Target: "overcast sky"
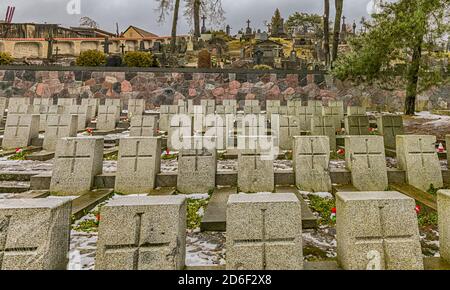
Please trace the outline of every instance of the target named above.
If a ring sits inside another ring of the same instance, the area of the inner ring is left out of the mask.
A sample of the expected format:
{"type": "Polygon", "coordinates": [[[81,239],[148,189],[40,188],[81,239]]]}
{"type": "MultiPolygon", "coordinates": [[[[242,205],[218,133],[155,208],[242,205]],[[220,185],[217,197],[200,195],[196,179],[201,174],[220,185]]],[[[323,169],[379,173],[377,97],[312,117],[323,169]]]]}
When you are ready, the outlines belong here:
{"type": "MultiPolygon", "coordinates": [[[[148,0],[79,0],[81,4],[81,15],[69,15],[66,11],[66,7],[69,2],[78,0],[0,0],[0,13],[3,20],[8,5],[16,6],[14,22],[56,23],[65,26],[78,26],[80,16],[88,16],[100,23],[100,28],[115,32],[115,22],[119,22],[121,32],[129,25],[134,25],[150,31],[160,35],[170,35],[171,16],[164,24],[157,23],[156,1],[148,0]]],[[[253,28],[265,28],[263,22],[270,19],[277,6],[285,19],[291,14],[298,11],[312,13],[323,14],[323,0],[222,0],[226,13],[224,27],[229,23],[232,28],[233,33],[246,26],[246,20],[251,19],[253,28]]],[[[368,17],[367,7],[369,2],[375,0],[344,0],[344,13],[350,24],[355,18],[359,21],[362,16],[368,17]]],[[[189,25],[183,20],[179,25],[179,33],[187,33],[191,30],[189,25]]],[[[334,1],[330,0],[332,8],[334,15],[334,1]]]]}

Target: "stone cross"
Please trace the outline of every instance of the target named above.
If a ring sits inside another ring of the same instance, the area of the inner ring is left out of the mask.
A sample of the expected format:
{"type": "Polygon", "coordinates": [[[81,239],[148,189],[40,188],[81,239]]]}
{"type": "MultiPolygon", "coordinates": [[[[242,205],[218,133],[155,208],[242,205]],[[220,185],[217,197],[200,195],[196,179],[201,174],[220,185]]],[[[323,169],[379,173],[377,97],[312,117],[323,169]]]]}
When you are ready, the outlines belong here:
{"type": "Polygon", "coordinates": [[[349,135],[368,135],[369,133],[369,120],[368,116],[357,116],[351,115],[353,116],[346,116],[345,121],[345,125],[346,133],[349,135]]]}
{"type": "Polygon", "coordinates": [[[332,117],[328,116],[313,116],[311,123],[311,135],[316,136],[328,136],[329,138],[330,148],[331,152],[336,150],[336,132],[332,117]]]}
{"type": "Polygon", "coordinates": [[[125,53],[125,47],[126,47],[124,43],[123,42],[120,46],[121,50],[121,54],[124,55],[125,53]]]}
{"type": "Polygon", "coordinates": [[[302,243],[301,234],[302,230],[301,223],[301,206],[294,193],[281,193],[279,194],[249,194],[231,195],[228,202],[226,215],[227,219],[227,270],[298,270],[303,269],[302,243]],[[289,220],[300,221],[289,224],[289,220]],[[283,215],[276,214],[283,211],[283,215]]]}
{"type": "Polygon", "coordinates": [[[130,136],[133,137],[137,137],[141,136],[150,137],[156,136],[156,128],[157,130],[156,120],[155,116],[151,116],[137,115],[138,116],[133,116],[131,119],[130,136]]]}
{"type": "Polygon", "coordinates": [[[273,160],[264,160],[263,156],[259,150],[245,149],[239,151],[238,160],[238,187],[243,192],[251,193],[260,192],[272,192],[274,188],[274,177],[273,160]]]}
{"type": "Polygon", "coordinates": [[[105,105],[99,107],[98,117],[97,121],[97,125],[96,129],[98,130],[109,131],[115,130],[117,121],[118,109],[118,107],[114,105],[105,105]]]}
{"type": "Polygon", "coordinates": [[[43,149],[49,151],[54,151],[56,146],[57,140],[63,137],[76,137],[78,122],[78,115],[49,115],[47,122],[47,127],[45,133],[43,145],[43,149]]]}
{"type": "Polygon", "coordinates": [[[420,270],[424,268],[420,242],[417,216],[414,210],[415,206],[415,200],[397,192],[381,192],[371,191],[369,192],[340,192],[336,194],[336,205],[338,216],[336,225],[338,249],[338,260],[341,266],[346,270],[420,270]]]}
{"type": "Polygon", "coordinates": [[[331,179],[329,173],[330,147],[329,142],[329,138],[325,136],[319,136],[315,137],[307,136],[294,137],[293,164],[297,187],[305,191],[322,192],[329,192],[331,189],[331,179]]]}
{"type": "Polygon", "coordinates": [[[201,33],[203,34],[207,32],[206,24],[206,20],[207,18],[204,14],[202,17],[202,24],[201,33]]]}
{"type": "Polygon", "coordinates": [[[135,197],[127,196],[109,201],[102,209],[102,221],[99,228],[95,270],[181,270],[185,268],[186,223],[186,198],[182,196],[141,196],[135,197]]]}
{"type": "Polygon", "coordinates": [[[296,136],[300,135],[300,129],[299,131],[298,121],[295,117],[287,116],[280,116],[280,133],[279,137],[280,143],[280,148],[283,150],[292,150],[293,146],[293,137],[296,136]]]}
{"type": "Polygon", "coordinates": [[[2,144],[2,149],[13,149],[26,147],[30,145],[33,138],[37,138],[39,134],[39,115],[30,114],[26,115],[16,114],[8,114],[5,126],[5,130],[3,139],[2,144]]]}
{"type": "Polygon", "coordinates": [[[383,137],[386,148],[392,149],[396,149],[396,135],[404,135],[404,129],[402,116],[381,116],[377,118],[377,124],[379,132],[383,137]]]}
{"type": "Polygon", "coordinates": [[[346,162],[347,167],[351,172],[353,186],[362,191],[385,191],[388,187],[388,179],[385,154],[383,138],[380,136],[348,136],[345,138],[346,162]]]}
{"type": "Polygon", "coordinates": [[[450,262],[450,190],[439,190],[437,196],[437,210],[438,214],[439,238],[440,255],[446,262],[450,262]]]}
{"type": "Polygon", "coordinates": [[[64,270],[67,268],[70,230],[71,203],[70,199],[64,198],[55,199],[44,198],[40,199],[8,199],[0,202],[0,270],[64,270]]]}
{"type": "Polygon", "coordinates": [[[298,106],[295,111],[295,115],[299,118],[299,126],[301,131],[311,131],[311,121],[313,114],[311,107],[304,106],[298,106]]]}
{"type": "Polygon", "coordinates": [[[322,101],[314,100],[312,101],[308,101],[308,107],[312,108],[312,114],[314,115],[321,116],[322,114],[322,110],[323,106],[322,101]]]}

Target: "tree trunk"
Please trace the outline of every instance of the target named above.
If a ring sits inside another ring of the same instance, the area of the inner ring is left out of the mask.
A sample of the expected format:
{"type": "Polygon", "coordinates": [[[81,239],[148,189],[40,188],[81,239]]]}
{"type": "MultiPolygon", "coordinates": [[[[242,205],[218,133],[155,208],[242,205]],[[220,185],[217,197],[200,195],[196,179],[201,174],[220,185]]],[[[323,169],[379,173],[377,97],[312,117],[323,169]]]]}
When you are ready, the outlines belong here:
{"type": "Polygon", "coordinates": [[[174,53],[176,52],[176,46],[177,28],[179,14],[180,0],[176,0],[175,3],[173,15],[172,31],[171,36],[171,52],[174,53]]]}
{"type": "Polygon", "coordinates": [[[324,24],[323,22],[324,28],[324,44],[325,62],[326,66],[328,66],[330,62],[330,54],[329,35],[329,21],[330,9],[330,5],[329,0],[324,0],[324,24]]]}
{"type": "Polygon", "coordinates": [[[195,38],[199,38],[201,34],[200,29],[200,14],[201,0],[194,0],[193,19],[194,17],[194,36],[195,38]]]}
{"type": "Polygon", "coordinates": [[[341,20],[343,11],[343,0],[335,0],[336,13],[335,17],[334,30],[333,47],[332,52],[332,61],[336,61],[338,54],[338,49],[340,37],[341,24],[341,20]]]}
{"type": "Polygon", "coordinates": [[[417,93],[419,76],[420,66],[422,54],[422,38],[419,38],[418,42],[414,50],[410,66],[408,69],[407,76],[406,98],[405,103],[405,115],[414,115],[415,111],[415,105],[417,93]]]}

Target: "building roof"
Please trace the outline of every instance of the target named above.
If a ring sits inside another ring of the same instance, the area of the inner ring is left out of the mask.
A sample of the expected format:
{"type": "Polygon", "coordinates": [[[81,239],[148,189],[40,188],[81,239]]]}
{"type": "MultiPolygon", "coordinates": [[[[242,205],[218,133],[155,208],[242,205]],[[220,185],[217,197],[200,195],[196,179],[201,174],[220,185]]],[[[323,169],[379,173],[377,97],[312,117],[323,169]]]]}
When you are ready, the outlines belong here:
{"type": "Polygon", "coordinates": [[[133,29],[139,34],[143,37],[145,38],[150,37],[157,37],[159,36],[155,34],[147,31],[143,29],[139,28],[135,26],[130,25],[122,34],[122,35],[126,33],[128,30],[133,29]]]}
{"type": "Polygon", "coordinates": [[[111,37],[115,37],[116,35],[117,34],[113,33],[103,30],[97,28],[85,27],[70,27],[71,30],[75,31],[83,36],[96,37],[107,37],[105,36],[111,37]]]}

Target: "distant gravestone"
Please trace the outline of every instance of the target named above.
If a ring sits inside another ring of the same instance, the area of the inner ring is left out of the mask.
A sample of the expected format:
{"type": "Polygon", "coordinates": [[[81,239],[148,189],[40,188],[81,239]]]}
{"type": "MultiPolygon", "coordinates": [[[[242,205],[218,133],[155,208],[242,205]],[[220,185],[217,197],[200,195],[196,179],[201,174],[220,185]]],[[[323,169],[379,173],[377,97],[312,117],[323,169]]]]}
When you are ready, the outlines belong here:
{"type": "Polygon", "coordinates": [[[90,106],[92,107],[91,116],[87,118],[90,119],[91,119],[97,116],[98,109],[100,102],[101,101],[97,98],[86,98],[81,100],[81,105],[84,106],[90,106]]]}
{"type": "Polygon", "coordinates": [[[58,105],[66,107],[69,107],[77,104],[76,99],[74,98],[58,98],[57,102],[57,106],[58,105]]]}
{"type": "Polygon", "coordinates": [[[46,130],[47,126],[47,120],[49,116],[54,115],[59,115],[64,114],[65,110],[66,109],[62,106],[56,105],[53,105],[49,106],[41,107],[42,111],[40,114],[39,131],[42,132],[46,130]]]}
{"type": "Polygon", "coordinates": [[[299,189],[312,192],[330,192],[332,188],[331,180],[329,172],[330,151],[329,138],[325,136],[296,136],[294,141],[293,156],[293,164],[295,175],[296,185],[299,189]]]}
{"type": "Polygon", "coordinates": [[[91,120],[91,116],[93,115],[92,110],[93,109],[91,106],[83,105],[74,105],[69,108],[69,114],[75,115],[79,117],[78,118],[77,131],[81,131],[85,130],[87,125],[89,124],[91,120]]]}
{"type": "Polygon", "coordinates": [[[157,121],[155,116],[143,115],[135,115],[131,117],[130,137],[138,137],[140,136],[145,137],[151,137],[156,136],[157,132],[157,121]]]}
{"type": "Polygon", "coordinates": [[[118,106],[120,111],[121,107],[121,99],[117,99],[107,98],[106,100],[105,98],[105,102],[104,105],[107,106],[118,106]]]}
{"type": "Polygon", "coordinates": [[[170,120],[170,125],[168,133],[167,141],[167,145],[170,150],[174,149],[179,150],[182,148],[174,148],[181,145],[182,145],[184,138],[193,136],[192,118],[187,116],[181,117],[173,115],[170,120]],[[188,120],[191,121],[192,122],[188,122],[188,120]]]}
{"type": "Polygon", "coordinates": [[[8,114],[6,122],[4,134],[2,144],[2,149],[13,149],[26,147],[30,145],[33,138],[37,138],[39,135],[39,115],[30,115],[12,114],[8,114]]]}
{"type": "Polygon", "coordinates": [[[115,191],[125,194],[131,194],[148,193],[155,188],[156,182],[156,176],[160,170],[161,142],[161,138],[157,137],[127,137],[120,139],[118,160],[116,177],[115,182],[115,191]]]}
{"type": "Polygon", "coordinates": [[[368,135],[369,133],[369,127],[370,125],[368,116],[359,116],[353,115],[351,116],[346,116],[345,121],[345,128],[347,135],[368,135]]]}
{"type": "Polygon", "coordinates": [[[428,191],[432,185],[436,188],[443,188],[443,180],[441,168],[435,145],[436,143],[436,136],[418,135],[397,135],[397,156],[399,169],[406,171],[406,177],[407,183],[415,187],[424,191],[428,191]]]}
{"type": "Polygon", "coordinates": [[[95,270],[183,270],[185,266],[186,242],[186,202],[184,196],[156,196],[154,197],[124,197],[111,200],[101,210],[101,221],[99,229],[95,270]]]}
{"type": "Polygon", "coordinates": [[[76,137],[77,133],[78,117],[77,115],[50,115],[47,120],[47,127],[45,131],[44,139],[43,144],[43,149],[49,151],[55,151],[57,141],[62,138],[67,137],[76,137]]]}
{"type": "Polygon", "coordinates": [[[234,123],[230,123],[229,118],[233,119],[233,116],[228,114],[218,114],[214,115],[208,115],[205,120],[205,132],[204,136],[209,140],[214,141],[216,150],[225,150],[230,142],[234,145],[234,139],[231,135],[227,130],[227,124],[230,124],[228,129],[234,129],[234,123]]]}
{"type": "Polygon", "coordinates": [[[244,114],[260,114],[261,112],[261,108],[258,104],[257,106],[255,105],[245,105],[244,108],[244,114]]]}
{"type": "Polygon", "coordinates": [[[299,121],[300,130],[304,132],[310,132],[311,130],[311,122],[313,115],[313,111],[311,107],[303,106],[304,107],[300,106],[296,107],[295,112],[294,114],[298,117],[299,121]]]}
{"type": "Polygon", "coordinates": [[[352,184],[360,191],[385,191],[388,187],[388,180],[386,162],[384,145],[382,136],[347,136],[345,139],[345,153],[346,167],[350,170],[352,178],[352,184]]]}
{"type": "Polygon", "coordinates": [[[143,99],[129,99],[128,102],[128,118],[130,118],[133,116],[139,115],[143,115],[143,114],[145,110],[145,100],[143,99]]]}
{"type": "MultiPolygon", "coordinates": [[[[9,105],[8,112],[8,114],[20,114],[24,115],[31,114],[35,114],[36,109],[35,109],[34,105],[22,104],[19,104],[15,105],[9,105]]],[[[40,108],[40,106],[36,108],[39,110],[40,108]]]]}
{"type": "Polygon", "coordinates": [[[187,194],[209,192],[215,188],[215,184],[217,164],[216,150],[209,151],[204,149],[182,149],[179,154],[178,161],[177,190],[182,193],[187,194]]]}
{"type": "Polygon", "coordinates": [[[336,197],[337,219],[336,227],[337,237],[337,255],[340,266],[346,270],[423,270],[423,262],[417,218],[415,209],[416,205],[413,199],[397,192],[337,192],[336,197]]]}
{"type": "Polygon", "coordinates": [[[383,136],[385,145],[386,148],[391,149],[396,149],[396,135],[404,135],[404,131],[403,120],[402,116],[395,116],[391,115],[391,116],[385,115],[387,116],[381,116],[377,117],[377,125],[379,133],[383,136]]]}
{"type": "Polygon", "coordinates": [[[322,115],[325,116],[331,116],[333,120],[334,125],[336,130],[340,130],[342,127],[342,122],[344,119],[344,114],[343,107],[337,106],[335,107],[323,107],[322,115]]]}
{"type": "Polygon", "coordinates": [[[33,99],[33,105],[42,106],[49,106],[53,105],[53,99],[49,98],[37,98],[33,99]]]}
{"type": "Polygon", "coordinates": [[[439,239],[440,255],[446,262],[450,263],[450,190],[438,190],[437,203],[438,216],[439,232],[439,239]]]}
{"type": "Polygon", "coordinates": [[[65,270],[68,260],[68,254],[71,226],[71,203],[70,199],[42,198],[40,199],[12,199],[0,200],[0,270],[65,270]]]}
{"type": "Polygon", "coordinates": [[[294,136],[299,136],[300,134],[299,122],[297,118],[292,116],[280,116],[280,120],[279,118],[280,123],[279,142],[280,149],[285,150],[292,150],[293,146],[294,136]]]}
{"type": "Polygon", "coordinates": [[[4,118],[6,107],[7,109],[7,105],[8,99],[5,97],[0,97],[0,121],[2,121],[3,116],[4,118]]]}
{"type": "Polygon", "coordinates": [[[328,107],[337,107],[342,108],[343,112],[344,110],[344,102],[342,101],[329,101],[328,103],[328,107]]]}
{"type": "Polygon", "coordinates": [[[79,137],[75,138],[63,138],[58,140],[56,148],[55,157],[51,180],[50,191],[69,195],[72,194],[79,194],[83,192],[88,191],[92,188],[94,181],[94,177],[102,173],[104,139],[100,137],[79,137]]]}
{"type": "Polygon", "coordinates": [[[446,143],[447,159],[448,163],[447,161],[447,166],[450,170],[450,135],[446,135],[445,137],[446,143]]]}
{"type": "Polygon", "coordinates": [[[310,107],[314,116],[321,116],[322,114],[322,110],[323,106],[322,101],[316,100],[311,100],[309,101],[308,102],[308,107],[310,107]]]}
{"type": "Polygon", "coordinates": [[[204,113],[207,115],[209,114],[213,114],[215,113],[215,109],[216,105],[215,100],[207,100],[203,99],[205,100],[201,100],[201,105],[204,109],[204,113]]]}
{"type": "Polygon", "coordinates": [[[366,116],[366,109],[365,107],[357,106],[348,106],[347,109],[347,115],[350,116],[366,116]]]}
{"type": "Polygon", "coordinates": [[[278,194],[243,194],[231,195],[227,203],[226,226],[227,237],[226,248],[227,252],[226,263],[227,270],[303,270],[302,229],[302,216],[300,203],[294,193],[280,193],[278,194]]]}
{"type": "Polygon", "coordinates": [[[314,136],[327,136],[329,139],[330,150],[332,151],[336,151],[336,132],[332,117],[330,116],[313,116],[311,120],[311,135],[314,136]]]}
{"type": "Polygon", "coordinates": [[[97,130],[106,131],[113,131],[116,129],[117,121],[118,123],[117,116],[119,111],[119,107],[115,105],[103,105],[99,106],[97,122],[96,127],[97,130]]]}
{"type": "Polygon", "coordinates": [[[12,109],[16,107],[19,105],[30,105],[30,98],[17,97],[13,97],[8,99],[8,113],[15,111],[12,109]]]}
{"type": "Polygon", "coordinates": [[[243,149],[239,151],[238,160],[238,189],[242,192],[250,193],[265,192],[272,192],[275,186],[274,177],[273,159],[268,159],[264,157],[260,150],[256,148],[257,149],[243,149]]]}
{"type": "Polygon", "coordinates": [[[166,132],[169,130],[170,124],[170,120],[172,116],[181,113],[179,110],[179,106],[175,105],[161,105],[160,110],[159,129],[166,132]]]}

